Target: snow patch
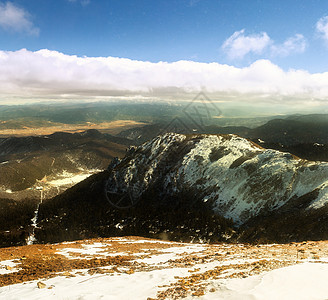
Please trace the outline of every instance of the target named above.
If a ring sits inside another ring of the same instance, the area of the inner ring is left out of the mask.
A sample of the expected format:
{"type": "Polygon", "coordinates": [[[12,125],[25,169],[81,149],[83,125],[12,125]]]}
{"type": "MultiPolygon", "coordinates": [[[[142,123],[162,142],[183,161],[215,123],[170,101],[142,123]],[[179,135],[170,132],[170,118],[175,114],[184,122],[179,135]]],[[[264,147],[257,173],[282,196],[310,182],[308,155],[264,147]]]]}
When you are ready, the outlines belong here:
{"type": "Polygon", "coordinates": [[[84,171],[78,174],[74,173],[70,173],[66,171],[65,170],[62,174],[58,175],[58,179],[55,179],[47,182],[47,184],[57,187],[63,186],[66,185],[73,185],[78,183],[82,181],[88,177],[96,173],[102,171],[100,170],[84,170],[84,171]]]}
{"type": "MultiPolygon", "coordinates": [[[[312,300],[323,299],[327,299],[328,291],[327,279],[328,269],[328,265],[319,263],[304,263],[267,272],[263,274],[242,279],[218,280],[212,282],[210,288],[215,288],[216,292],[207,294],[199,299],[214,300],[218,299],[227,300],[247,299],[257,300],[264,299],[268,300],[285,299],[312,300]]],[[[194,299],[191,296],[186,299],[194,299]]]]}
{"type": "Polygon", "coordinates": [[[110,255],[106,249],[106,247],[110,246],[112,244],[102,243],[96,243],[92,244],[81,244],[82,248],[65,248],[61,250],[56,252],[56,253],[64,256],[70,259],[78,258],[79,257],[72,256],[71,253],[73,253],[85,256],[91,256],[95,255],[104,256],[110,255]]]}
{"type": "Polygon", "coordinates": [[[12,273],[18,272],[21,269],[17,268],[17,266],[18,262],[14,260],[4,260],[0,262],[0,275],[12,273]]]}

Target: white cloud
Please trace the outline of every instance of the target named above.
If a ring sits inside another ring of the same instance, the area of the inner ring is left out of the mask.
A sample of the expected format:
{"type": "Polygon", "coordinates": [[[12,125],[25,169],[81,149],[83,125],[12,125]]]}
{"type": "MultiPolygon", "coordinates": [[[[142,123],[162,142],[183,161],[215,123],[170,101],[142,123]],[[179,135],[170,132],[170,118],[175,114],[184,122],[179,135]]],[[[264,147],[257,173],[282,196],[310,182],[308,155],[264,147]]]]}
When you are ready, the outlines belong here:
{"type": "Polygon", "coordinates": [[[327,42],[328,42],[328,16],[326,16],[321,18],[320,18],[316,24],[316,29],[320,34],[323,39],[327,42]]]}
{"type": "Polygon", "coordinates": [[[90,0],[67,0],[70,2],[77,2],[81,3],[82,6],[86,6],[86,5],[90,4],[90,0]]]}
{"type": "Polygon", "coordinates": [[[85,6],[89,4],[90,4],[90,0],[82,0],[81,3],[84,7],[85,6]]]}
{"type": "Polygon", "coordinates": [[[201,0],[189,0],[189,6],[194,6],[198,4],[201,0]]]}
{"type": "Polygon", "coordinates": [[[0,27],[6,30],[12,30],[18,32],[25,32],[32,35],[39,35],[39,28],[35,27],[31,20],[30,21],[30,16],[28,12],[22,8],[19,7],[10,2],[4,3],[0,3],[0,27]]]}
{"type": "Polygon", "coordinates": [[[126,96],[133,96],[156,97],[161,100],[170,98],[178,99],[203,90],[211,97],[222,95],[256,95],[257,99],[263,99],[260,95],[277,99],[283,97],[302,97],[308,101],[313,98],[328,100],[328,72],[313,74],[300,70],[291,70],[286,72],[268,60],[259,60],[247,67],[241,68],[215,63],[201,63],[189,61],[165,62],[154,63],[113,57],[81,57],[66,55],[55,51],[45,50],[33,52],[24,49],[16,52],[0,51],[0,100],[17,97],[29,99],[38,98],[61,98],[65,97],[78,98],[85,97],[89,99],[101,97],[126,96]]]}
{"type": "Polygon", "coordinates": [[[272,44],[271,49],[273,55],[286,56],[290,55],[292,53],[303,53],[307,47],[307,43],[305,37],[301,34],[295,34],[295,35],[285,40],[286,41],[282,44],[276,44],[278,45],[272,44]]]}
{"type": "Polygon", "coordinates": [[[245,56],[250,53],[257,54],[269,54],[273,56],[287,56],[293,53],[302,53],[305,51],[307,44],[305,37],[301,34],[296,34],[293,36],[286,39],[284,43],[280,44],[276,44],[269,36],[266,32],[262,32],[258,34],[245,35],[245,29],[235,32],[223,43],[222,48],[227,54],[231,59],[241,59],[245,56]]]}
{"type": "Polygon", "coordinates": [[[235,32],[222,44],[222,49],[227,53],[230,58],[242,58],[249,53],[261,54],[265,48],[269,46],[271,42],[270,38],[265,31],[259,34],[245,35],[245,29],[235,32]]]}

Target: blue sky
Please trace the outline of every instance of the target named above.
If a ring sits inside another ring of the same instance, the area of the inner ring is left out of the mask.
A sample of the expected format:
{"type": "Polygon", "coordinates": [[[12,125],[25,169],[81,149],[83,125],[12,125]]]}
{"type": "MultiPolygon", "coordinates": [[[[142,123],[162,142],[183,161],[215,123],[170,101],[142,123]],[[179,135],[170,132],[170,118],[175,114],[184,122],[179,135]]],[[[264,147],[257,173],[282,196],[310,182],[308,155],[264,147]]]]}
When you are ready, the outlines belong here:
{"type": "MultiPolygon", "coordinates": [[[[11,3],[27,12],[34,28],[38,30],[38,34],[30,34],[23,30],[15,31],[0,27],[0,49],[5,50],[17,50],[23,48],[31,50],[48,49],[70,54],[93,56],[111,56],[156,62],[161,61],[193,60],[203,62],[216,62],[244,66],[259,58],[268,58],[283,68],[301,68],[314,72],[322,72],[328,70],[327,46],[316,30],[316,24],[318,20],[328,14],[328,1],[312,0],[303,1],[291,0],[283,1],[193,0],[142,0],[136,1],[120,0],[78,0],[74,1],[64,0],[16,0],[11,3]],[[243,57],[230,58],[221,46],[233,33],[245,29],[245,35],[257,35],[265,32],[274,43],[280,44],[296,34],[303,34],[306,44],[306,49],[299,52],[295,51],[288,55],[273,54],[268,48],[259,53],[250,52],[243,57]]],[[[1,0],[0,3],[7,3],[1,0]]]]}
{"type": "MultiPolygon", "coordinates": [[[[204,68],[206,73],[212,67],[211,63],[217,63],[216,72],[225,65],[240,70],[251,68],[250,78],[258,76],[258,72],[275,72],[276,67],[293,82],[298,75],[289,76],[290,70],[304,70],[308,75],[319,73],[320,79],[312,76],[308,81],[316,81],[311,87],[305,86],[306,76],[302,75],[301,89],[296,94],[308,89],[315,89],[327,79],[324,75],[328,70],[328,0],[286,0],[282,1],[240,0],[111,0],[14,0],[8,1],[0,0],[0,48],[3,58],[3,72],[9,68],[12,72],[21,73],[15,63],[21,59],[40,82],[32,64],[49,64],[49,72],[75,56],[89,58],[94,57],[128,58],[131,62],[121,61],[115,64],[119,67],[125,63],[133,65],[134,71],[143,73],[147,65],[135,65],[135,61],[155,63],[150,67],[159,68],[158,61],[167,62],[175,75],[181,71],[174,63],[181,60],[202,63],[198,68],[204,68]],[[52,51],[52,56],[56,53],[56,61],[49,62],[49,54],[39,53],[40,48],[52,51]],[[19,52],[24,48],[28,52],[19,52]]],[[[172,86],[171,82],[165,84],[141,86],[135,82],[122,86],[122,91],[138,91],[160,89],[172,86]]],[[[196,80],[190,85],[211,90],[214,84],[200,82],[196,80]]],[[[95,73],[104,75],[115,72],[110,64],[111,70],[107,72],[97,63],[95,73]]],[[[230,84],[218,89],[221,93],[231,89],[231,85],[243,79],[237,76],[230,84]]],[[[110,90],[97,96],[111,95],[109,91],[120,89],[109,79],[110,90]]],[[[272,91],[281,83],[277,83],[263,92],[278,93],[284,88],[277,87],[277,91],[272,91]]],[[[18,83],[7,77],[2,84],[10,87],[18,83]]],[[[60,88],[57,94],[70,94],[67,89],[60,88]]],[[[241,93],[258,92],[258,89],[245,89],[241,93]]],[[[324,86],[320,86],[320,95],[326,96],[324,86]]],[[[27,82],[26,88],[31,96],[33,92],[27,82]]],[[[192,65],[185,67],[184,71],[198,67],[192,65]]],[[[90,91],[98,90],[95,86],[90,86],[90,91]]],[[[74,86],[74,81],[71,89],[79,89],[79,85],[74,86]]],[[[104,63],[104,68],[109,68],[109,62],[104,63]]],[[[187,84],[176,87],[186,89],[187,84]]],[[[81,62],[76,61],[74,66],[80,66],[81,62]]],[[[126,65],[125,72],[132,67],[126,65]]],[[[223,80],[218,74],[218,82],[223,80]]]]}

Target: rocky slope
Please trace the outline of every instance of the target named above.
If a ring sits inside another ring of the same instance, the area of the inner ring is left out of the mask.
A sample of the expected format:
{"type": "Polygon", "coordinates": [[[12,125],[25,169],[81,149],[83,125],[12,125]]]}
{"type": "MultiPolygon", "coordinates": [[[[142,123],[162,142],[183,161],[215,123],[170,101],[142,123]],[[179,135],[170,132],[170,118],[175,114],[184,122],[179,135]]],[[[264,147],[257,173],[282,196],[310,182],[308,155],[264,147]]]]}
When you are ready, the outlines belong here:
{"type": "MultiPolygon", "coordinates": [[[[44,243],[98,237],[133,235],[182,241],[200,240],[209,242],[232,241],[255,242],[283,242],[324,239],[328,239],[328,163],[308,161],[284,152],[262,148],[249,140],[233,135],[188,135],[169,133],[157,137],[137,147],[130,147],[123,159],[113,160],[107,170],[90,177],[57,196],[43,201],[39,206],[33,230],[37,242],[44,243]]],[[[1,214],[3,232],[2,245],[24,244],[32,231],[27,225],[21,230],[18,224],[7,225],[8,215],[4,209],[1,214]]]]}
{"type": "Polygon", "coordinates": [[[36,239],[40,242],[62,241],[97,236],[110,236],[137,235],[181,241],[204,240],[210,242],[227,241],[262,242],[285,242],[328,238],[328,214],[327,195],[328,163],[302,160],[290,154],[263,148],[246,139],[233,135],[185,135],[172,133],[160,136],[138,147],[131,147],[123,159],[113,161],[107,170],[91,177],[56,197],[45,201],[40,206],[36,239]]]}
{"type": "Polygon", "coordinates": [[[291,154],[263,148],[246,139],[233,135],[197,135],[165,134],[154,139],[137,148],[132,148],[124,159],[112,168],[112,174],[107,184],[107,194],[111,203],[121,208],[137,202],[150,190],[155,190],[158,197],[154,200],[164,202],[182,193],[192,195],[189,200],[190,207],[194,203],[200,203],[212,209],[214,213],[232,219],[237,224],[243,224],[252,217],[264,215],[271,211],[276,211],[287,204],[294,205],[299,201],[307,200],[303,207],[309,210],[314,210],[328,206],[328,163],[308,161],[296,157],[291,154]]]}

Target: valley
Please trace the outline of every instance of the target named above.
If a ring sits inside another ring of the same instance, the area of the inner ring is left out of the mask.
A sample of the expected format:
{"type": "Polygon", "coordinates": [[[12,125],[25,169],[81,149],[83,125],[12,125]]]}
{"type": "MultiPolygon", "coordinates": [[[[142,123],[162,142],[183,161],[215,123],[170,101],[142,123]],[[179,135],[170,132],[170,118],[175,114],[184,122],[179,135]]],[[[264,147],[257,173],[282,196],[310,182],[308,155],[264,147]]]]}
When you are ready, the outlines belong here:
{"type": "MultiPolygon", "coordinates": [[[[78,133],[91,129],[96,129],[103,133],[116,134],[124,130],[128,130],[139,126],[143,126],[145,123],[128,120],[117,120],[115,121],[98,123],[94,123],[88,122],[85,124],[54,124],[50,123],[49,126],[40,126],[34,127],[35,125],[26,126],[29,122],[23,123],[26,125],[21,128],[17,128],[17,125],[13,126],[8,126],[14,128],[10,128],[2,129],[0,125],[0,138],[5,138],[13,136],[18,137],[37,136],[46,135],[50,135],[57,132],[78,133]]],[[[6,124],[6,121],[2,121],[2,124],[6,124]]]]}

